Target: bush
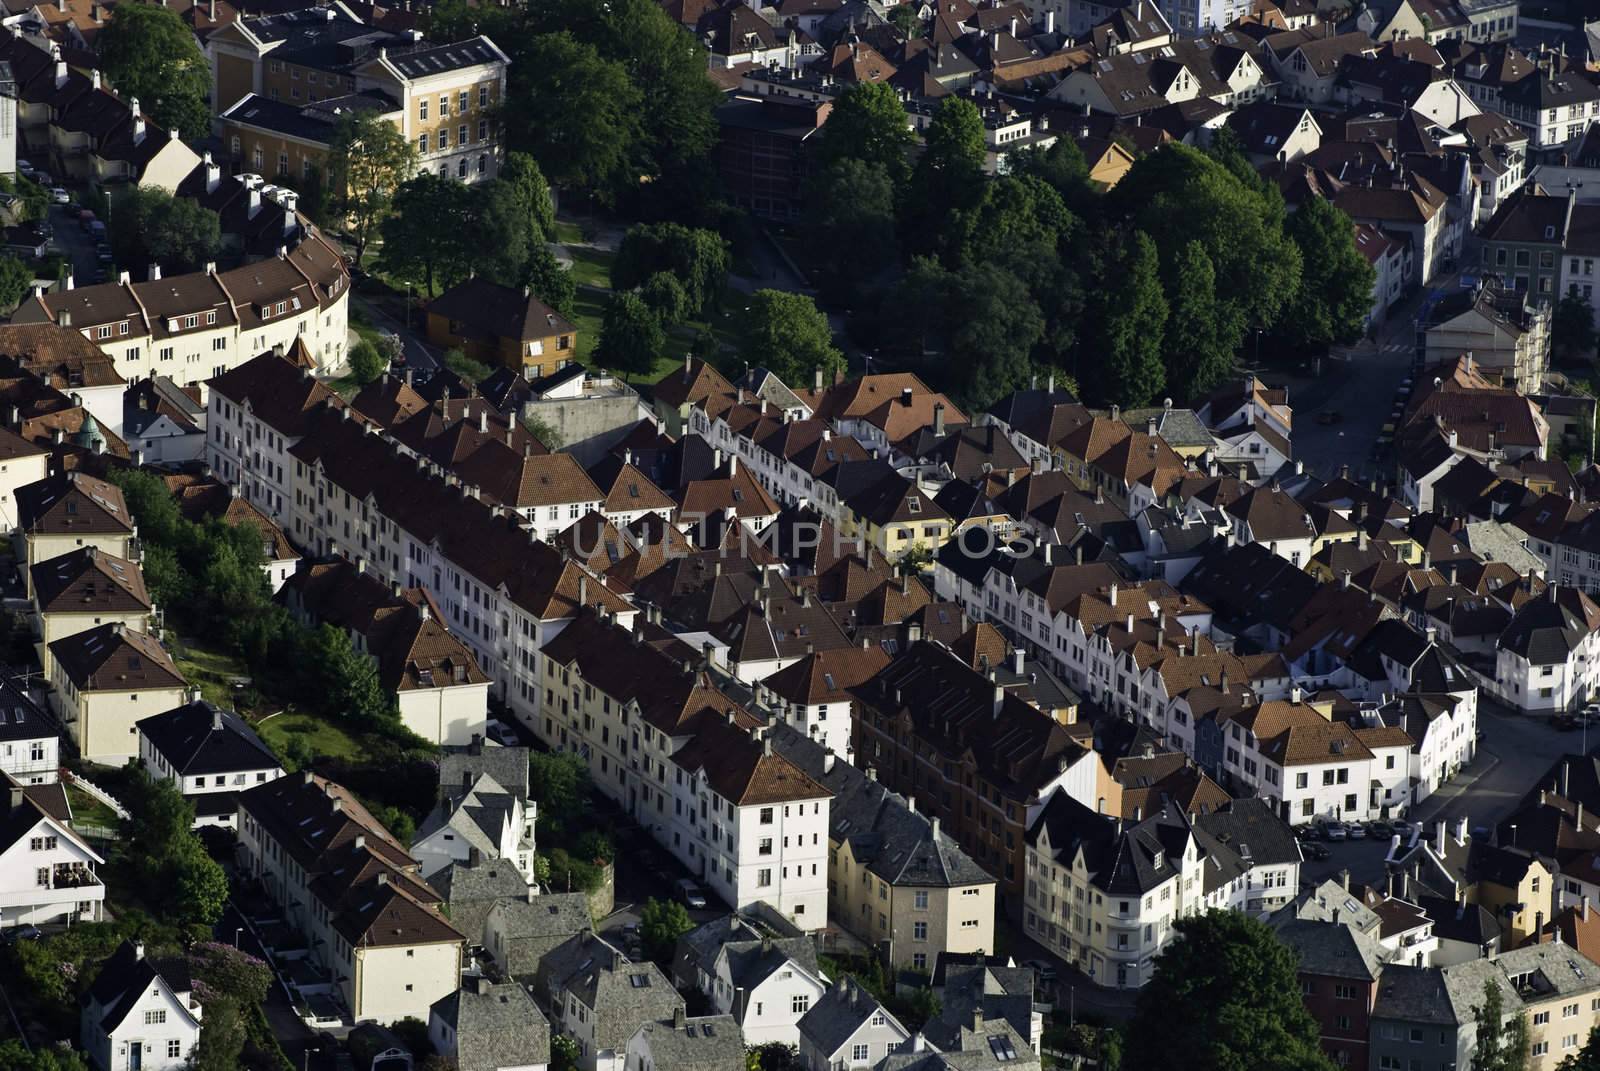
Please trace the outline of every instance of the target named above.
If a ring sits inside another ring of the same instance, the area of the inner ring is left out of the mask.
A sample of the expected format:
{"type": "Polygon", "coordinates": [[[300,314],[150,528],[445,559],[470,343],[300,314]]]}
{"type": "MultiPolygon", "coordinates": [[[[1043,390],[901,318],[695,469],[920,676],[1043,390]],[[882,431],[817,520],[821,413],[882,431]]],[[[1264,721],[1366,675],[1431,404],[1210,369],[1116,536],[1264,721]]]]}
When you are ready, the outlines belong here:
{"type": "Polygon", "coordinates": [[[374,344],[363,338],[352,347],[349,353],[349,367],[351,378],[361,385],[366,385],[378,379],[387,369],[387,361],[374,344]]]}
{"type": "Polygon", "coordinates": [[[491,375],[491,369],[486,365],[468,356],[459,349],[451,349],[444,354],[444,364],[451,371],[469,383],[476,384],[491,375]]]}

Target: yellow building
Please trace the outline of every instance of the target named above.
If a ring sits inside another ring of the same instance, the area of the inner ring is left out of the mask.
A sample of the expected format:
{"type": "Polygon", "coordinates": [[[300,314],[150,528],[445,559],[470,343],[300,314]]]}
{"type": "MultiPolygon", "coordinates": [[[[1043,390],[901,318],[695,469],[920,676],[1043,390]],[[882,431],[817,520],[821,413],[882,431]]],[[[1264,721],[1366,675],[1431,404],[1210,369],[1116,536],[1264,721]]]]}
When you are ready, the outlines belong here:
{"type": "Polygon", "coordinates": [[[468,356],[492,366],[502,366],[535,378],[557,371],[575,358],[577,337],[575,325],[538,299],[529,289],[502,286],[480,277],[472,277],[446,291],[427,305],[427,336],[437,346],[462,349],[468,356]]]}
{"type": "Polygon", "coordinates": [[[508,57],[486,36],[451,44],[430,44],[418,32],[390,33],[360,21],[341,8],[308,9],[241,19],[215,31],[208,40],[213,76],[213,105],[220,112],[223,140],[238,168],[302,181],[313,167],[323,171],[328,142],[341,116],[352,109],[375,110],[398,125],[405,137],[418,147],[418,168],[472,183],[495,177],[503,153],[501,133],[493,114],[505,96],[508,57]]]}
{"type": "Polygon", "coordinates": [[[51,703],[87,761],[118,767],[139,754],[137,721],[174,708],[185,702],[186,681],[156,637],[129,629],[120,620],[56,640],[49,648],[54,660],[51,703]]]}

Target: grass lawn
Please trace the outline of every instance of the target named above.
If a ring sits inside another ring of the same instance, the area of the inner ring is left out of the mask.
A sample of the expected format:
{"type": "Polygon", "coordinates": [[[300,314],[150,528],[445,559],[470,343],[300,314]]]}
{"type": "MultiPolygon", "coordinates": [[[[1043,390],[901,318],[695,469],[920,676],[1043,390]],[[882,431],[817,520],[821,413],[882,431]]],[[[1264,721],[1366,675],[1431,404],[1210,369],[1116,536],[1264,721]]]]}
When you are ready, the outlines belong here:
{"type": "Polygon", "coordinates": [[[329,721],[314,715],[291,710],[270,715],[252,724],[265,743],[280,755],[284,752],[290,739],[297,737],[304,739],[316,755],[359,761],[365,753],[360,741],[329,721]]]}
{"type": "Polygon", "coordinates": [[[117,828],[119,819],[111,809],[75,785],[67,784],[64,788],[71,810],[74,824],[103,827],[113,829],[117,828]]]}
{"type": "Polygon", "coordinates": [[[326,381],[326,385],[347,402],[354,398],[361,388],[361,384],[351,375],[346,374],[326,381]]]}
{"type": "Polygon", "coordinates": [[[172,637],[169,644],[176,664],[190,685],[200,689],[203,698],[225,709],[232,709],[234,704],[232,681],[236,679],[248,679],[250,674],[242,660],[229,654],[201,646],[191,640],[179,637],[172,637]]]}
{"type": "Polygon", "coordinates": [[[571,318],[579,331],[575,349],[576,359],[587,366],[591,364],[590,357],[597,345],[608,298],[605,294],[580,286],[577,291],[571,318]]]}

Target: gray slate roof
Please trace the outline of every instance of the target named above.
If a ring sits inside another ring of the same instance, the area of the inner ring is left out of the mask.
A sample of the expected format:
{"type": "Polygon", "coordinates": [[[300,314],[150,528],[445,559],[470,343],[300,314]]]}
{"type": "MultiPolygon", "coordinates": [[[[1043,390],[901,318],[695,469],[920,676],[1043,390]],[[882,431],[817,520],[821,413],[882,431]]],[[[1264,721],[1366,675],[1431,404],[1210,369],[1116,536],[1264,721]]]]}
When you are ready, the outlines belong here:
{"type": "Polygon", "coordinates": [[[770,735],[775,750],[835,795],[830,805],[830,843],[848,842],[857,861],[886,883],[903,887],[950,887],[992,882],[996,879],[969,857],[945,831],[936,831],[930,818],[911,809],[911,804],[847,762],[829,760],[827,749],[786,724],[774,724],[770,735]]]}
{"type": "Polygon", "coordinates": [[[1382,969],[1382,950],[1375,939],[1343,923],[1322,922],[1278,915],[1272,922],[1279,938],[1297,952],[1302,973],[1326,977],[1348,978],[1360,981],[1376,981],[1382,969]]]}
{"type": "Polygon", "coordinates": [[[431,1010],[456,1032],[456,1066],[459,1071],[497,1071],[501,1068],[544,1064],[550,1060],[550,1030],[548,1021],[522,986],[515,983],[492,985],[470,979],[468,985],[436,1002],[431,1010]]]}
{"type": "Polygon", "coordinates": [[[1384,967],[1375,1004],[1371,1014],[1372,1018],[1441,1026],[1454,1026],[1460,1023],[1452,1006],[1441,969],[1394,964],[1384,967]]]}
{"type": "Polygon", "coordinates": [[[451,787],[459,795],[464,788],[475,783],[481,775],[488,775],[504,790],[526,800],[530,792],[529,767],[529,749],[525,747],[505,747],[484,743],[442,748],[439,771],[440,792],[444,795],[451,787]]]}
{"type": "Polygon", "coordinates": [[[666,1071],[741,1071],[747,1066],[742,1029],[731,1016],[718,1015],[689,1018],[679,1021],[671,1019],[644,1023],[639,1029],[649,1047],[655,1066],[666,1071]]]}
{"type": "Polygon", "coordinates": [[[976,1012],[981,1009],[986,1032],[995,1033],[1000,1027],[1008,1026],[1022,1038],[1020,1052],[1031,1052],[1031,1033],[1035,978],[1032,968],[986,966],[948,967],[942,994],[940,1015],[926,1024],[922,1033],[936,1046],[946,1051],[962,1048],[962,1035],[971,1032],[976,1012]]]}
{"type": "Polygon", "coordinates": [[[880,1013],[909,1037],[909,1032],[870,994],[861,987],[849,976],[844,976],[817,1001],[797,1023],[802,1038],[809,1040],[821,1054],[830,1058],[866,1023],[876,1014],[880,1013]]]}
{"type": "Polygon", "coordinates": [[[413,842],[418,842],[447,826],[471,847],[476,847],[487,857],[498,856],[501,831],[513,820],[515,813],[515,798],[486,773],[478,777],[469,791],[461,795],[451,794],[435,806],[417,829],[413,842]]]}
{"type": "MultiPolygon", "coordinates": [[[[482,943],[484,939],[484,926],[492,905],[501,900],[525,899],[528,888],[525,878],[508,860],[486,859],[475,865],[454,862],[428,879],[448,904],[451,921],[472,943],[482,943]]],[[[539,901],[555,897],[538,897],[539,901]]]]}
{"type": "Polygon", "coordinates": [[[576,934],[592,926],[587,896],[582,893],[537,895],[530,900],[522,899],[503,902],[507,937],[545,937],[576,934]]]}

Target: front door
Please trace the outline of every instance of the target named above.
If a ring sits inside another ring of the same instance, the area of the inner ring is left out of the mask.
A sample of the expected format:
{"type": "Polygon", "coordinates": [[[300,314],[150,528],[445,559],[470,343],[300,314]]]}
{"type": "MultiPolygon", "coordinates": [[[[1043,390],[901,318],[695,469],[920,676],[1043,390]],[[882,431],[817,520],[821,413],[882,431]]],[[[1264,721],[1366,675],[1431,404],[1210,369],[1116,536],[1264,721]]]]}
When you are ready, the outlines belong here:
{"type": "Polygon", "coordinates": [[[141,1071],[142,1065],[143,1042],[135,1041],[130,1043],[129,1060],[129,1071],[141,1071]]]}

